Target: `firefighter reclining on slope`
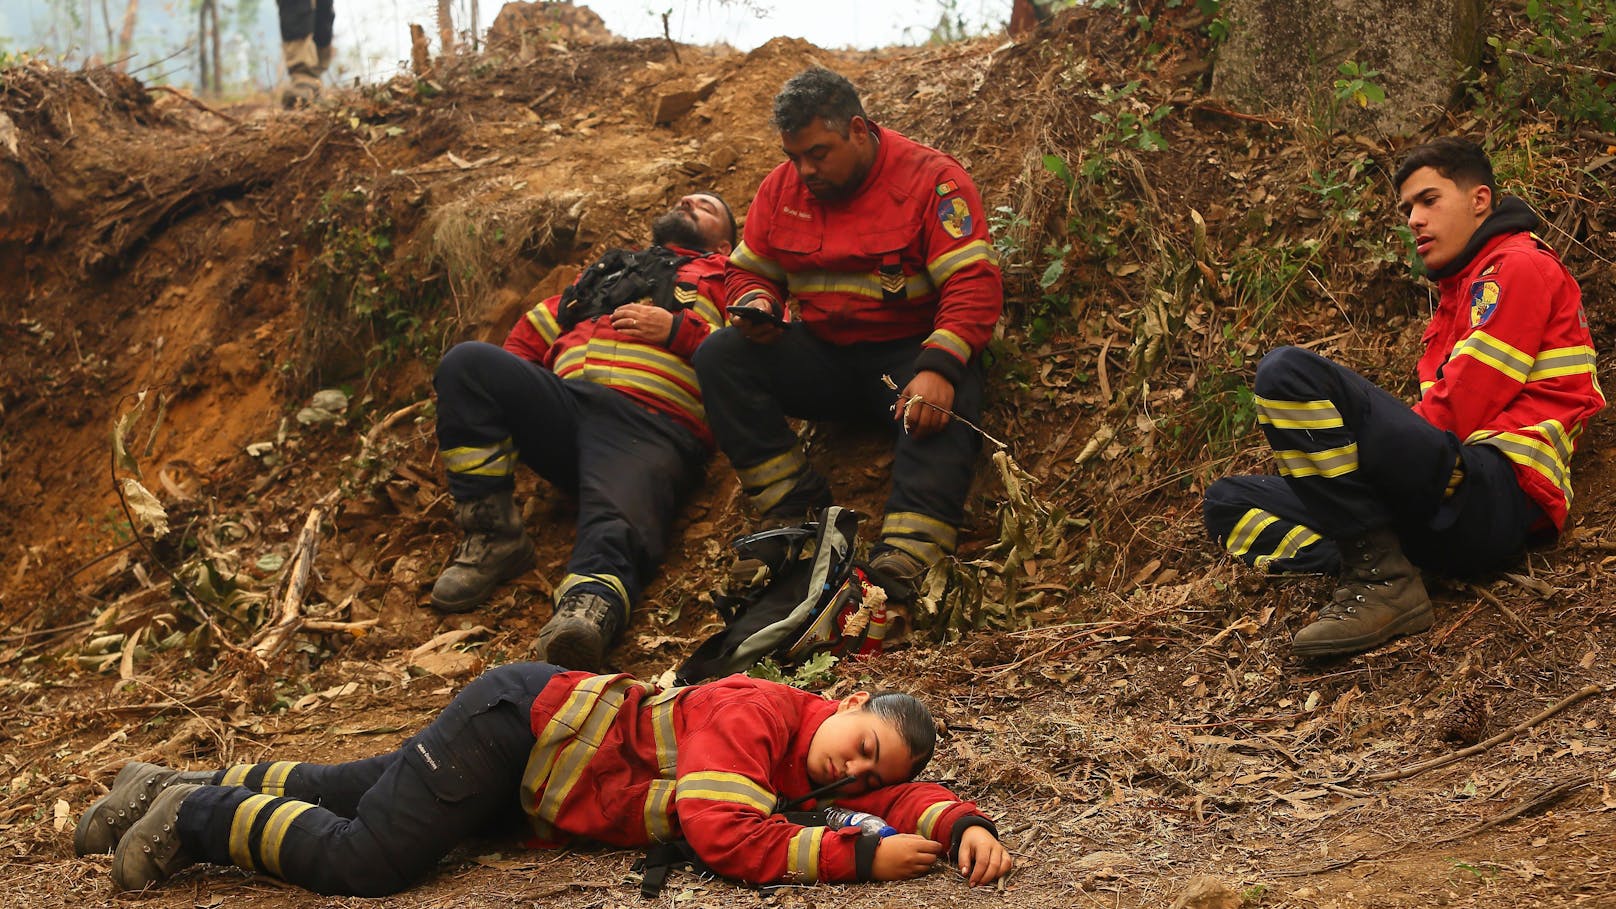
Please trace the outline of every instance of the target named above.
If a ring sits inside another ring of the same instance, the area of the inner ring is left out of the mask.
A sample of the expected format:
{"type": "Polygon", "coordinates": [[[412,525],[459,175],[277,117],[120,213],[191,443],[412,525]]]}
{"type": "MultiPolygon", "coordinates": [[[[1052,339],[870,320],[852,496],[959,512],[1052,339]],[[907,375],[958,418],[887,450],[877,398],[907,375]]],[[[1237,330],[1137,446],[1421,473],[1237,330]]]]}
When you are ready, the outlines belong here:
{"type": "Polygon", "coordinates": [[[377,896],[398,892],[428,876],[442,857],[468,837],[520,829],[524,818],[537,846],[584,840],[622,847],[685,839],[700,861],[717,874],[752,883],[893,880],[922,876],[946,854],[973,887],[1008,874],[1013,864],[990,820],[940,785],[910,781],[932,757],[936,731],[927,708],[906,694],[858,692],[840,701],[745,676],[664,691],[621,675],[596,676],[541,663],[519,663],[493,669],[467,686],[433,723],[389,754],[332,766],[279,760],[212,771],[180,772],[137,761],[121,769],[109,793],[84,812],[75,832],[78,855],[112,852],[112,877],[118,889],[133,890],[155,885],[195,862],[239,866],[325,894],[377,896]],[[839,805],[879,815],[900,832],[894,835],[800,823],[780,813],[780,805],[820,808],[831,798],[839,805]]]}

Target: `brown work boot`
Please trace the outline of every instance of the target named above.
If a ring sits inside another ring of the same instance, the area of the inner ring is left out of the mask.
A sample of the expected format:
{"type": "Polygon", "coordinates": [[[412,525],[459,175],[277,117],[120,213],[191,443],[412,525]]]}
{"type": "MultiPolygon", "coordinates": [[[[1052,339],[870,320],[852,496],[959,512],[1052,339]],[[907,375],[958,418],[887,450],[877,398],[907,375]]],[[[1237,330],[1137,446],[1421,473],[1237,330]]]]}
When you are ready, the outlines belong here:
{"type": "Polygon", "coordinates": [[[280,100],[284,108],[290,109],[307,106],[319,97],[321,86],[321,75],[324,71],[320,50],[315,45],[311,36],[294,41],[283,42],[283,58],[289,80],[281,87],[280,100]]]}
{"type": "Polygon", "coordinates": [[[185,852],[177,828],[178,813],[183,799],[203,787],[183,784],[168,787],[159,794],[146,814],[130,828],[119,842],[114,853],[111,875],[118,890],[139,890],[164,881],[180,870],[195,863],[195,859],[185,852]]]}
{"type": "Polygon", "coordinates": [[[1356,538],[1339,541],[1343,563],[1342,586],[1334,592],[1331,602],[1322,607],[1317,620],[1303,628],[1293,639],[1293,653],[1306,658],[1346,655],[1372,649],[1395,636],[1426,631],[1434,624],[1430,600],[1418,569],[1405,558],[1394,530],[1385,527],[1356,538]]]}
{"type": "Polygon", "coordinates": [[[448,565],[435,582],[431,597],[431,605],[440,611],[454,613],[469,611],[482,604],[497,586],[532,569],[535,563],[534,547],[523,526],[511,492],[507,490],[478,499],[455,503],[455,521],[466,533],[448,565]]]}
{"type": "Polygon", "coordinates": [[[567,593],[556,605],[553,616],[540,631],[533,648],[537,659],[568,669],[604,672],[606,652],[625,625],[627,610],[605,597],[588,590],[567,593]]]}
{"type": "Polygon", "coordinates": [[[894,548],[882,548],[871,557],[868,568],[869,577],[887,593],[888,603],[906,608],[912,605],[917,597],[920,587],[931,567],[916,556],[903,550],[894,548]]]}
{"type": "Polygon", "coordinates": [[[131,762],[121,769],[108,793],[93,803],[80,818],[75,831],[74,846],[76,854],[80,856],[111,853],[128,829],[144,816],[163,789],[178,784],[209,784],[214,776],[214,771],[183,772],[144,762],[131,762]]]}

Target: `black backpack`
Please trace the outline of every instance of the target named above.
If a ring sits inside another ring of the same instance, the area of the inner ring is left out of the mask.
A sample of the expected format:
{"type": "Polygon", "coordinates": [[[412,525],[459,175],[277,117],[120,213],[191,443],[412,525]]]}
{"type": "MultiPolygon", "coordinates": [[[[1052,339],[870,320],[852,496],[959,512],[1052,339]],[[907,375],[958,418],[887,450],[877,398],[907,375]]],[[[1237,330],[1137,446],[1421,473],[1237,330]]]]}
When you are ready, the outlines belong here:
{"type": "Polygon", "coordinates": [[[558,321],[564,331],[613,311],[621,305],[646,300],[658,307],[674,313],[689,307],[686,298],[693,299],[693,293],[677,294],[679,268],[694,258],[659,246],[652,246],[644,250],[610,249],[598,260],[582,272],[576,282],[562,292],[559,306],[558,321]]]}
{"type": "Polygon", "coordinates": [[[816,521],[741,537],[731,544],[742,558],[759,558],[770,566],[770,580],[762,589],[740,598],[724,596],[715,597],[715,605],[727,627],[703,642],[676,672],[676,684],[685,685],[746,670],[765,658],[774,658],[782,667],[800,664],[816,653],[829,651],[839,656],[878,652],[888,628],[888,614],[884,605],[866,604],[867,590],[873,587],[854,557],[857,529],[863,516],[850,509],[832,506],[824,510],[816,521]]]}

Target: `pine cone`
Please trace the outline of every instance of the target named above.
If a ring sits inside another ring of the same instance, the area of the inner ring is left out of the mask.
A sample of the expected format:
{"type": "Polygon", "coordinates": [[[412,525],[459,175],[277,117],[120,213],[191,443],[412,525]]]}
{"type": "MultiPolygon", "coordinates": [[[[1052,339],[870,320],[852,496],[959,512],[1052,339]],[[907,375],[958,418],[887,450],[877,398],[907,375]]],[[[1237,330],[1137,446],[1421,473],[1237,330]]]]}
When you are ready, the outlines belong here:
{"type": "Polygon", "coordinates": [[[1486,700],[1479,691],[1471,690],[1454,693],[1434,722],[1434,734],[1441,740],[1466,746],[1474,744],[1482,739],[1490,717],[1490,711],[1486,700]]]}

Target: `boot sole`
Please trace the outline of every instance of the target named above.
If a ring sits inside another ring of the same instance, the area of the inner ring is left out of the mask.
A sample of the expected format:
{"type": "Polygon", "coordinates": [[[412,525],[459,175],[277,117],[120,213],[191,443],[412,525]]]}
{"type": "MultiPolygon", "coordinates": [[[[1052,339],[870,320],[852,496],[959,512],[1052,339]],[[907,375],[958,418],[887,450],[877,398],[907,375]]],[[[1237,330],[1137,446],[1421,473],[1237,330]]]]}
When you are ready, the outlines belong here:
{"type": "Polygon", "coordinates": [[[1434,623],[1432,607],[1427,603],[1405,614],[1377,631],[1351,638],[1340,639],[1335,641],[1298,644],[1293,643],[1293,652],[1296,656],[1308,658],[1356,654],[1376,647],[1397,636],[1428,631],[1434,623]]]}
{"type": "Polygon", "coordinates": [[[520,562],[485,588],[477,591],[475,595],[456,600],[441,598],[435,589],[430,599],[430,604],[433,609],[446,613],[461,613],[474,610],[483,604],[498,587],[532,570],[536,565],[536,553],[530,545],[520,562]]]}
{"type": "Polygon", "coordinates": [[[566,669],[599,672],[603,670],[605,648],[592,628],[581,625],[561,628],[547,640],[542,632],[536,641],[534,648],[537,659],[566,669]]]}

